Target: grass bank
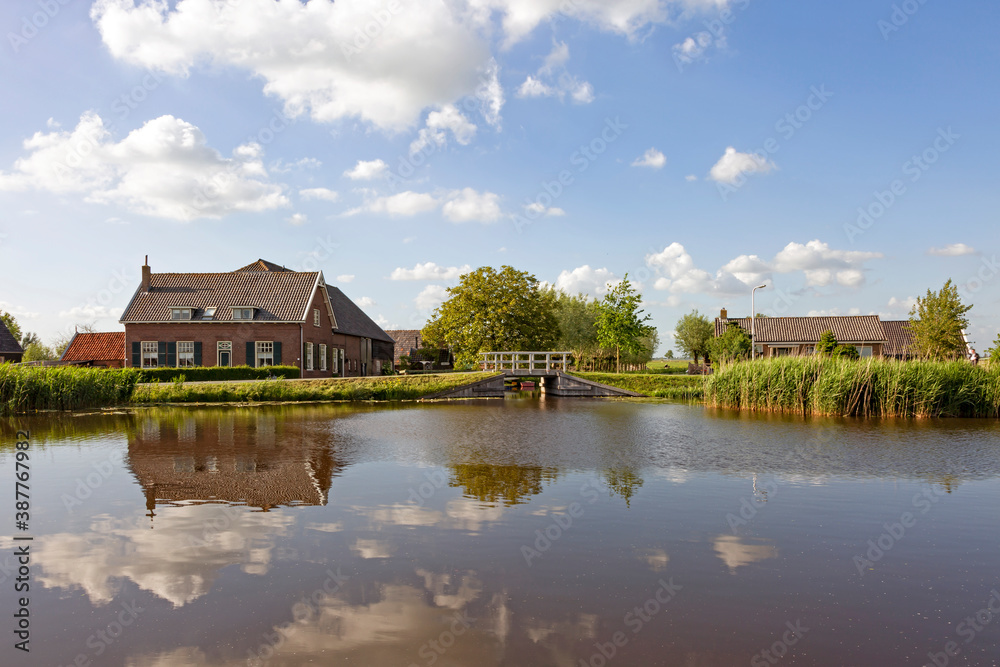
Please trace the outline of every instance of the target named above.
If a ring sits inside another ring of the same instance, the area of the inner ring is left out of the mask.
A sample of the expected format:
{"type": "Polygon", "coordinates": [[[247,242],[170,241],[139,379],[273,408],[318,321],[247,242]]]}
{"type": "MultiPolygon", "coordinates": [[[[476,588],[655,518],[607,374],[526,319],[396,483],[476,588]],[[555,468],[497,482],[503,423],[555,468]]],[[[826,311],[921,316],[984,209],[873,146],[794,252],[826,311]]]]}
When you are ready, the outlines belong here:
{"type": "Polygon", "coordinates": [[[592,381],[658,398],[693,399],[702,399],[704,382],[701,376],[691,376],[660,373],[654,374],[574,372],[570,374],[592,381]]]}
{"type": "Polygon", "coordinates": [[[136,404],[218,402],[264,402],[342,400],[346,401],[375,400],[385,401],[418,399],[424,396],[489,377],[493,373],[450,373],[438,375],[409,375],[294,381],[273,380],[250,383],[203,384],[172,383],[137,387],[131,401],[136,404]]]}
{"type": "Polygon", "coordinates": [[[768,359],[732,364],[709,376],[705,385],[705,400],[708,405],[727,408],[808,414],[872,417],[1000,417],[1000,367],[987,368],[959,362],[899,361],[882,359],[854,360],[810,357],[768,359]]]}
{"type": "Polygon", "coordinates": [[[0,364],[0,413],[5,415],[42,410],[78,410],[105,407],[128,403],[133,394],[138,378],[137,371],[130,369],[118,369],[114,370],[93,368],[24,366],[9,364],[0,364]]]}

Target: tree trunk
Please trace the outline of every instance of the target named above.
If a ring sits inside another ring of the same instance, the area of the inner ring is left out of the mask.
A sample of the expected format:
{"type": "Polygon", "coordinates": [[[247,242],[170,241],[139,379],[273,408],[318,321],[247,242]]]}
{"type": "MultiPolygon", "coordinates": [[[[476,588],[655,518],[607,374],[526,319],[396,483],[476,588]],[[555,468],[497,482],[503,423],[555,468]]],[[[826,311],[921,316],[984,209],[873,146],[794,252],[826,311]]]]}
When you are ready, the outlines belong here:
{"type": "Polygon", "coordinates": [[[620,347],[616,345],[616,373],[620,373],[621,372],[620,361],[620,347]]]}

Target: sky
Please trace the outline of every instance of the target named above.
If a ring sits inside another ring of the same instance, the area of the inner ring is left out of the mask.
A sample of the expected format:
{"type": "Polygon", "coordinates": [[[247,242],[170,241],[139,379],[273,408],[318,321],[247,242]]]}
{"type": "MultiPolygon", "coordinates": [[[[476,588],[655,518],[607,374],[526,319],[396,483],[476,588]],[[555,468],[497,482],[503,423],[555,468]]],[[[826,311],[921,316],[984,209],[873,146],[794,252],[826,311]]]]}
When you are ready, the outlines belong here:
{"type": "Polygon", "coordinates": [[[47,342],[83,323],[112,331],[136,287],[146,255],[154,272],[226,272],[262,258],[299,270],[320,270],[385,328],[421,328],[463,272],[482,266],[510,265],[562,290],[599,297],[626,275],[638,286],[664,352],[673,346],[673,326],[687,312],[748,316],[756,284],[756,312],[776,315],[869,314],[904,320],[916,298],[952,279],[970,310],[970,339],[982,351],[1000,331],[1000,245],[997,232],[1000,85],[1000,4],[989,2],[902,1],[620,0],[7,0],[0,5],[0,307],[47,342]]]}

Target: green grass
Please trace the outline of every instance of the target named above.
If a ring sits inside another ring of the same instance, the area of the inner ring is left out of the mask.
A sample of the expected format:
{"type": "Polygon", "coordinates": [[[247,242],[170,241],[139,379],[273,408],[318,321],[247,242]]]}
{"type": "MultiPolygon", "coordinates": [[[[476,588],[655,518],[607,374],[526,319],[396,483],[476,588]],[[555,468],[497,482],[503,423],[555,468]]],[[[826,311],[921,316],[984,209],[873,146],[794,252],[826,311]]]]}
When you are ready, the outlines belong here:
{"type": "Polygon", "coordinates": [[[662,360],[653,360],[647,363],[647,372],[651,373],[672,374],[685,374],[687,370],[689,361],[685,360],[662,360]]]}
{"type": "Polygon", "coordinates": [[[573,375],[592,381],[658,398],[699,399],[703,396],[704,379],[700,376],[691,376],[659,373],[655,374],[574,372],[573,375]]]}
{"type": "Polygon", "coordinates": [[[492,373],[473,373],[463,374],[451,373],[438,375],[410,375],[294,381],[275,380],[250,383],[198,384],[193,385],[181,383],[150,385],[137,388],[133,396],[133,402],[139,404],[209,402],[250,402],[315,401],[341,400],[346,401],[377,400],[385,401],[418,399],[431,394],[492,376],[492,373]]]}
{"type": "Polygon", "coordinates": [[[961,362],[899,361],[875,358],[863,360],[809,357],[769,359],[731,364],[708,378],[705,387],[706,404],[714,406],[749,410],[868,417],[1000,417],[1000,368],[989,369],[961,362]]]}
{"type": "Polygon", "coordinates": [[[43,410],[77,410],[110,406],[128,402],[132,395],[138,379],[138,373],[132,369],[118,369],[114,370],[65,366],[57,367],[23,366],[5,363],[0,365],[0,414],[12,414],[43,410]]]}

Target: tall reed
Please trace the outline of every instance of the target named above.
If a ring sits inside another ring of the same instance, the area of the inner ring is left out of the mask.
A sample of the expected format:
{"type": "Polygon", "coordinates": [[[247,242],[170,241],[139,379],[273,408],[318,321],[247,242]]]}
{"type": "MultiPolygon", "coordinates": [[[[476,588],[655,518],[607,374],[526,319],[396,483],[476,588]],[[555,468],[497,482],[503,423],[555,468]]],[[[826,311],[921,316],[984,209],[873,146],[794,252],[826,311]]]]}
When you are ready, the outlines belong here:
{"type": "Polygon", "coordinates": [[[53,367],[0,364],[0,414],[24,413],[39,410],[73,410],[113,406],[127,403],[131,400],[138,376],[134,369],[104,369],[63,366],[53,367]]]}
{"type": "Polygon", "coordinates": [[[782,358],[738,362],[724,367],[707,379],[705,387],[706,404],[718,407],[822,415],[906,417],[1000,417],[1000,367],[986,368],[962,362],[905,361],[877,358],[862,360],[819,357],[786,357],[782,358]]]}

